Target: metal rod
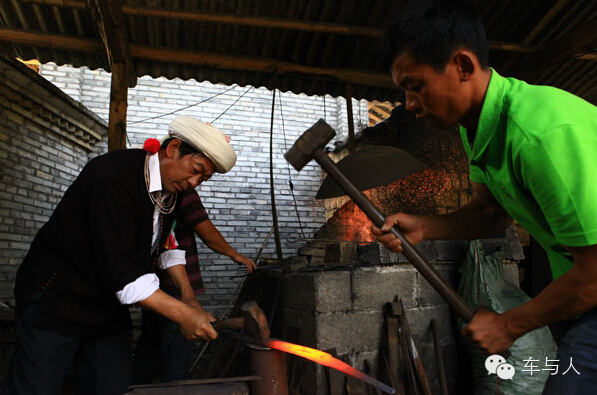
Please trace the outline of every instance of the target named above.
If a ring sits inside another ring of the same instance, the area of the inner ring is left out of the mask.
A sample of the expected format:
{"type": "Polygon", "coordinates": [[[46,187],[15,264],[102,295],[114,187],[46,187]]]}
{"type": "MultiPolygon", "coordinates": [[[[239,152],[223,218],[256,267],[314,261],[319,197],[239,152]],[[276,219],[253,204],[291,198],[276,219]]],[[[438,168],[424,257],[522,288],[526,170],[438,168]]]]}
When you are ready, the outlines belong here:
{"type": "Polygon", "coordinates": [[[283,256],[280,237],[276,205],[275,196],[274,180],[273,167],[273,132],[274,120],[275,98],[276,90],[274,87],[273,91],[272,104],[271,114],[270,137],[270,189],[272,212],[272,217],[276,250],[277,257],[279,261],[283,261],[283,256]]]}
{"type": "Polygon", "coordinates": [[[195,385],[206,384],[217,384],[221,383],[242,382],[247,382],[261,380],[263,377],[256,375],[252,375],[250,376],[222,378],[196,379],[169,382],[161,383],[157,383],[137,385],[133,385],[129,386],[129,390],[139,389],[154,388],[161,388],[174,387],[195,385]]]}
{"type": "Polygon", "coordinates": [[[272,227],[268,233],[262,244],[259,249],[254,259],[255,264],[257,264],[257,262],[265,246],[269,240],[274,230],[274,229],[273,225],[272,227]]]}
{"type": "Polygon", "coordinates": [[[443,358],[439,337],[438,323],[436,319],[431,319],[431,325],[432,333],[434,344],[437,361],[437,365],[438,375],[440,386],[440,391],[441,395],[448,395],[447,383],[443,358]]]}
{"type": "MultiPolygon", "coordinates": [[[[426,261],[409,241],[403,236],[401,232],[394,227],[390,230],[402,243],[402,253],[463,320],[468,323],[472,319],[473,311],[468,307],[464,301],[444,278],[426,261]]],[[[362,192],[358,190],[338,168],[322,149],[319,148],[313,151],[313,157],[319,164],[337,183],[357,205],[371,220],[377,227],[381,227],[385,221],[385,217],[362,192]]]]}
{"type": "Polygon", "coordinates": [[[330,354],[319,350],[279,340],[275,339],[270,339],[264,344],[268,347],[301,357],[312,361],[324,366],[332,368],[369,384],[389,394],[395,394],[395,389],[364,373],[356,369],[344,362],[334,357],[330,354]]]}
{"type": "Polygon", "coordinates": [[[354,121],[352,103],[352,89],[350,83],[345,83],[345,96],[347,112],[348,128],[348,144],[349,152],[354,152],[355,146],[355,140],[354,121]]]}

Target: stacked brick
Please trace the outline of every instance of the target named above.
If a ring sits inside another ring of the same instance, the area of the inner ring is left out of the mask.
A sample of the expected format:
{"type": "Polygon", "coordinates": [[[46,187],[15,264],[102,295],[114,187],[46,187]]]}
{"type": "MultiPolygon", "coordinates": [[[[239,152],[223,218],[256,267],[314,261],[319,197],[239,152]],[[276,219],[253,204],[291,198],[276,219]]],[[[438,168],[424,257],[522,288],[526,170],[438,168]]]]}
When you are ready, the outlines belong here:
{"type": "MultiPolygon", "coordinates": [[[[373,376],[377,375],[383,357],[380,353],[380,346],[385,335],[383,307],[397,295],[402,301],[413,335],[416,339],[434,393],[439,393],[434,345],[430,327],[431,318],[439,322],[440,342],[445,360],[458,360],[457,335],[449,306],[412,265],[404,263],[406,259],[400,254],[390,253],[379,244],[379,254],[381,266],[337,268],[330,270],[295,272],[286,276],[284,291],[284,325],[286,333],[298,333],[297,343],[324,350],[333,350],[339,355],[347,355],[350,365],[364,371],[366,359],[373,364],[373,376]]],[[[419,247],[422,254],[452,286],[457,287],[458,269],[467,249],[466,243],[456,243],[445,241],[433,241],[419,247]]],[[[515,259],[521,259],[522,253],[516,237],[509,234],[508,242],[504,239],[486,240],[484,246],[503,245],[505,253],[504,277],[513,284],[518,284],[518,271],[515,259]]],[[[301,388],[304,393],[323,395],[328,393],[327,375],[325,369],[315,364],[309,364],[305,370],[301,388]]],[[[458,364],[448,364],[446,368],[450,393],[462,392],[458,382],[458,364]]]]}

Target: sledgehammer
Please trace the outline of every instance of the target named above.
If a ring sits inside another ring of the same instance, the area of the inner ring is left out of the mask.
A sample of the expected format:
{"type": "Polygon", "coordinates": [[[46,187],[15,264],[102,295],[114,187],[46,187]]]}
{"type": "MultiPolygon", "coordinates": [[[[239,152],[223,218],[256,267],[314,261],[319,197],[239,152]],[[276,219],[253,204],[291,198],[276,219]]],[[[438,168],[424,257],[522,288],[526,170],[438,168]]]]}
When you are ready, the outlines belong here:
{"type": "Polygon", "coordinates": [[[267,319],[264,313],[255,301],[251,301],[245,302],[241,307],[242,317],[229,318],[224,320],[211,322],[211,324],[216,331],[220,332],[224,330],[229,330],[244,329],[257,340],[263,343],[270,337],[270,331],[267,319]]]}
{"type": "MultiPolygon", "coordinates": [[[[322,148],[337,134],[324,120],[321,119],[299,137],[292,147],[285,155],[286,159],[298,172],[313,158],[346,193],[371,220],[377,227],[381,228],[386,219],[383,215],[362,192],[358,190],[344,174],[338,169],[336,165],[325,153],[322,148]]],[[[463,300],[450,285],[420,254],[414,247],[402,234],[395,226],[391,231],[402,243],[402,253],[431,285],[467,324],[472,319],[473,313],[463,300]]]]}

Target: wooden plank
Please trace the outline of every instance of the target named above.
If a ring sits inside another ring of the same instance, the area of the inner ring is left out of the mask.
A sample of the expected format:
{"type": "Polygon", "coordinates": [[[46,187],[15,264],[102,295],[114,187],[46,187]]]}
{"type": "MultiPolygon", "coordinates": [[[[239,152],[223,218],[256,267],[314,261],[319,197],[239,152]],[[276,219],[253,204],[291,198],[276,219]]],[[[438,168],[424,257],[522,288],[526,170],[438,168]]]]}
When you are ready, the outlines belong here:
{"type": "Polygon", "coordinates": [[[101,41],[96,39],[82,38],[75,36],[56,34],[49,34],[37,32],[33,32],[21,29],[0,28],[0,41],[17,44],[28,45],[36,47],[41,47],[53,49],[60,49],[92,53],[98,54],[103,52],[103,45],[101,41]]]}
{"type": "MultiPolygon", "coordinates": [[[[379,73],[356,70],[306,66],[294,63],[278,61],[274,59],[239,56],[231,56],[209,53],[161,47],[151,47],[136,45],[129,45],[133,57],[153,61],[211,67],[227,70],[262,72],[269,73],[276,69],[278,74],[295,73],[312,75],[314,79],[318,77],[327,78],[334,78],[338,80],[368,86],[375,86],[389,88],[394,88],[390,73],[379,73]]],[[[0,28],[0,41],[18,44],[91,53],[103,53],[103,45],[99,40],[54,34],[48,34],[14,29],[0,28]]]]}
{"type": "Polygon", "coordinates": [[[117,63],[112,65],[111,89],[110,94],[109,124],[108,129],[108,150],[109,152],[126,148],[126,126],[127,100],[128,88],[125,82],[126,78],[126,65],[122,63],[117,63]]]}
{"type": "Polygon", "coordinates": [[[380,73],[346,69],[306,66],[300,64],[280,61],[275,59],[230,55],[226,55],[160,47],[145,47],[131,44],[131,51],[134,58],[138,58],[167,63],[177,62],[178,63],[204,66],[230,70],[262,72],[271,73],[274,69],[278,75],[290,73],[310,74],[316,77],[330,77],[342,81],[360,85],[390,88],[395,88],[389,73],[380,73]]]}

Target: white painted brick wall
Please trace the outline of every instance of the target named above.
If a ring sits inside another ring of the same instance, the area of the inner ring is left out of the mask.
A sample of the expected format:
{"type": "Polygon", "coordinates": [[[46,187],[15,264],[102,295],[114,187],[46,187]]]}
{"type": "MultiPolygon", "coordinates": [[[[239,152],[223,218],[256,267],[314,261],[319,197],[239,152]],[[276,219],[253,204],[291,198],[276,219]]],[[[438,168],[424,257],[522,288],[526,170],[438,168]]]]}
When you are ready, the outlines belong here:
{"type": "MultiPolygon", "coordinates": [[[[198,190],[213,222],[230,244],[247,256],[254,257],[272,225],[269,178],[269,147],[272,92],[264,88],[236,87],[225,93],[230,87],[206,82],[159,79],[147,77],[138,78],[138,85],[128,91],[127,127],[129,146],[140,146],[147,137],[163,137],[171,120],[177,115],[188,115],[213,124],[229,135],[238,156],[237,165],[226,175],[217,174],[198,190]],[[139,121],[174,111],[203,101],[219,93],[210,100],[173,114],[143,122],[139,121]],[[246,90],[250,91],[214,123],[216,118],[237,100],[246,90]]],[[[276,201],[284,256],[295,255],[298,245],[289,243],[286,238],[301,236],[288,180],[291,176],[305,237],[309,237],[324,223],[324,204],[313,199],[321,183],[321,170],[313,161],[298,173],[287,164],[283,155],[300,135],[320,118],[324,118],[344,139],[347,134],[347,123],[345,99],[327,96],[325,100],[325,115],[323,97],[276,92],[274,128],[274,178],[276,185],[276,201]]],[[[110,74],[100,70],[78,69],[50,64],[41,65],[40,74],[78,100],[89,109],[108,122],[110,74]]],[[[200,299],[215,312],[226,305],[240,278],[229,277],[241,271],[230,259],[214,253],[198,241],[198,246],[206,290],[200,299]]],[[[367,123],[367,104],[353,99],[355,126],[367,123]]],[[[261,256],[275,258],[275,244],[272,236],[261,256]]]]}

